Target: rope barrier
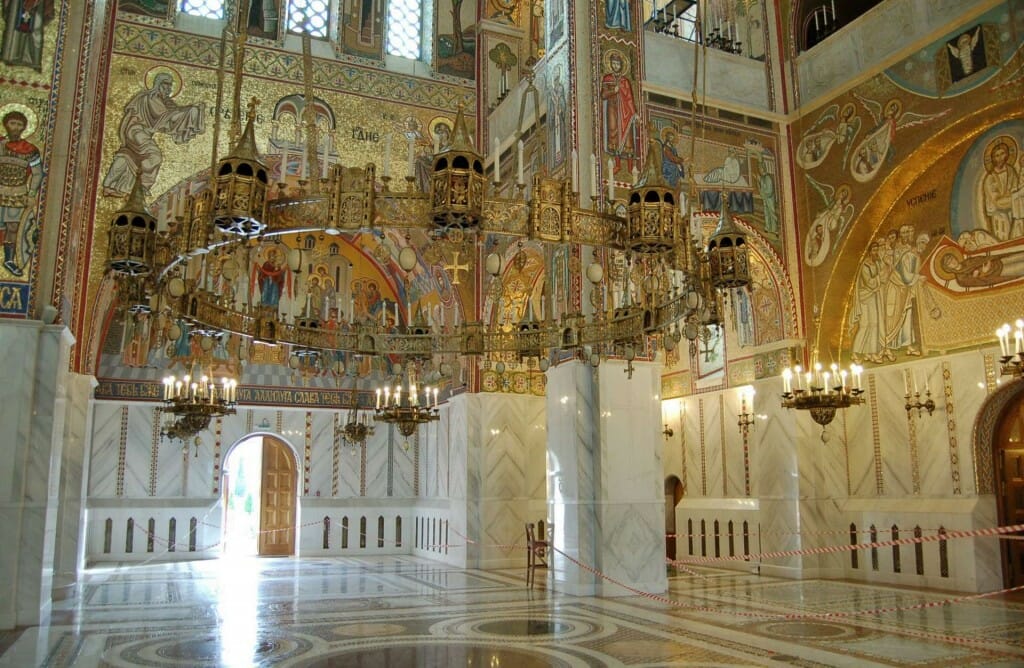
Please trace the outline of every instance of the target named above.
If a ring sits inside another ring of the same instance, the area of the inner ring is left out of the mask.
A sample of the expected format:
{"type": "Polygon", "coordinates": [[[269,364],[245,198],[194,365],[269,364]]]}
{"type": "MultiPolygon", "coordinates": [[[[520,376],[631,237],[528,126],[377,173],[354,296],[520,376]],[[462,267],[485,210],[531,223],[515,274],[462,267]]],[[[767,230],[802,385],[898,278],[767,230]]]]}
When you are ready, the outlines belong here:
{"type": "MultiPolygon", "coordinates": [[[[1024,590],[1024,585],[995,591],[967,595],[903,606],[892,606],[865,610],[824,612],[820,613],[786,613],[782,614],[729,610],[707,606],[689,605],[668,597],[643,591],[621,582],[582,562],[561,550],[552,546],[552,550],[580,568],[635,595],[676,608],[696,612],[720,614],[768,621],[775,620],[839,619],[934,608],[1016,592],[1024,590]]],[[[935,640],[973,646],[991,646],[992,640],[968,638],[901,628],[900,633],[924,639],[935,640]]],[[[989,648],[992,653],[1019,658],[1018,654],[1009,654],[989,648]]]]}
{"type": "MultiPolygon", "coordinates": [[[[889,606],[860,610],[792,613],[778,613],[729,610],[709,606],[691,605],[665,596],[644,591],[624,583],[573,557],[562,550],[549,544],[549,549],[582,570],[640,597],[679,609],[702,613],[720,614],[767,621],[778,620],[838,620],[936,608],[1024,591],[1024,585],[988,592],[968,594],[901,606],[889,606]]],[[[1024,530],[1024,524],[982,529],[954,531],[938,535],[796,550],[775,551],[741,556],[674,560],[666,558],[666,563],[694,577],[707,578],[707,576],[686,567],[686,565],[721,561],[754,560],[759,561],[781,557],[846,552],[856,550],[966,538],[996,537],[1020,540],[1023,536],[1007,536],[1024,530]]],[[[902,628],[902,634],[924,639],[977,647],[990,646],[992,641],[902,628]]],[[[447,543],[427,545],[423,549],[466,547],[470,545],[508,550],[529,549],[525,544],[485,544],[472,539],[455,529],[448,529],[466,542],[462,544],[447,543]]],[[[290,527],[256,531],[256,535],[261,535],[293,530],[322,524],[322,519],[290,527]]],[[[169,553],[171,542],[151,533],[136,522],[141,532],[154,541],[163,544],[169,553]]],[[[223,545],[223,540],[193,550],[200,553],[223,545]]],[[[200,524],[219,529],[221,526],[200,520],[200,524]]],[[[367,532],[357,532],[358,537],[368,537],[367,532]]],[[[989,647],[988,651],[999,654],[1003,653],[989,647]]],[[[1004,654],[1018,658],[1016,654],[1004,654]]],[[[172,543],[176,547],[184,544],[172,543]]]]}

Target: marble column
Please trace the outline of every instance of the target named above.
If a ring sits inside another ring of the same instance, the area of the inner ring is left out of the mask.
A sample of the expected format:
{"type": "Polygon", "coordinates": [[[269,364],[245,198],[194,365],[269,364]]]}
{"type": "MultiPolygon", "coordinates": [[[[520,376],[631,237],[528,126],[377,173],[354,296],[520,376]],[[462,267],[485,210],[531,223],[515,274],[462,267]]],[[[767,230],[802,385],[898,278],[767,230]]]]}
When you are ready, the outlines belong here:
{"type": "Polygon", "coordinates": [[[0,629],[36,625],[48,619],[51,606],[55,543],[60,487],[61,448],[66,410],[68,356],[74,338],[62,325],[45,325],[37,321],[8,321],[0,324],[0,347],[6,372],[4,382],[0,384],[0,420],[8,435],[0,441],[0,460],[7,464],[0,469],[0,532],[9,548],[0,551],[0,629]]]}
{"type": "Polygon", "coordinates": [[[624,362],[604,362],[596,369],[582,362],[566,362],[549,370],[547,388],[549,518],[553,526],[552,576],[555,590],[578,595],[630,595],[632,589],[653,594],[667,591],[664,538],[664,507],[661,452],[660,364],[633,363],[632,378],[626,378],[624,362]]]}

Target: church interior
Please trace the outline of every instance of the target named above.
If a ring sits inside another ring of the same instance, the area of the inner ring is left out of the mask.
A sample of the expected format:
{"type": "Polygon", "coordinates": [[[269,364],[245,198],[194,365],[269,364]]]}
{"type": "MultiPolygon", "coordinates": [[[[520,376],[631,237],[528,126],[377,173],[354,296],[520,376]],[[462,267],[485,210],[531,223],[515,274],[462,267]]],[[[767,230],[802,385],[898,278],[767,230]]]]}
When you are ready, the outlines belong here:
{"type": "Polygon", "coordinates": [[[0,353],[10,364],[0,387],[0,531],[0,666],[868,666],[1024,666],[1024,0],[594,0],[5,0],[0,25],[0,353]]]}

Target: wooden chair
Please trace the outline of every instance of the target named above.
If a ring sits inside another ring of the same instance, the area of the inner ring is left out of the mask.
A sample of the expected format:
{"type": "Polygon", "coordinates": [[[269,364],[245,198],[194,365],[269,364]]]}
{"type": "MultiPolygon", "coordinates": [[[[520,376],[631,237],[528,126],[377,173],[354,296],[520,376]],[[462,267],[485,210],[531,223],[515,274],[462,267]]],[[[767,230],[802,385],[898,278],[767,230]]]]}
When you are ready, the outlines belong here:
{"type": "Polygon", "coordinates": [[[549,542],[544,538],[537,538],[535,531],[535,525],[532,523],[525,523],[527,547],[527,586],[532,589],[536,580],[536,571],[538,568],[547,570],[548,566],[547,560],[548,556],[549,542]]]}

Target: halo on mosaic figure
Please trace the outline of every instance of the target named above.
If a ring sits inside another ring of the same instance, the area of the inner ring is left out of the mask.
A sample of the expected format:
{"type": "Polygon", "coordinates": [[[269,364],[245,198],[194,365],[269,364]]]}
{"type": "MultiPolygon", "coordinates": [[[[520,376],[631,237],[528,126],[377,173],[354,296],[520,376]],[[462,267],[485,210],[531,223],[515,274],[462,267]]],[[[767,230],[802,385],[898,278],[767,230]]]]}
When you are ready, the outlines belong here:
{"type": "Polygon", "coordinates": [[[1010,165],[1016,165],[1019,148],[1016,138],[1011,135],[1006,134],[1002,134],[997,136],[988,143],[984,152],[984,165],[986,172],[992,173],[992,154],[997,146],[1004,145],[1008,154],[1005,164],[1010,165]]]}
{"type": "Polygon", "coordinates": [[[953,270],[959,266],[963,259],[963,254],[958,246],[952,245],[947,245],[940,248],[935,254],[932,260],[932,268],[936,277],[942,280],[949,281],[956,280],[957,277],[953,270]]]}
{"type": "MultiPolygon", "coordinates": [[[[447,132],[447,140],[449,143],[454,127],[454,121],[446,116],[437,116],[430,121],[428,125],[429,133],[429,139],[433,142],[434,138],[439,136],[438,129],[442,126],[444,126],[447,132]]],[[[443,150],[447,147],[447,143],[440,145],[439,148],[443,150]]]]}
{"type": "Polygon", "coordinates": [[[164,73],[171,77],[172,87],[169,97],[174,98],[181,92],[183,86],[181,77],[177,70],[163,65],[151,67],[145,74],[145,86],[147,90],[151,90],[158,75],[164,73]]]}
{"type": "Polygon", "coordinates": [[[621,70],[619,74],[624,77],[629,77],[631,70],[631,64],[629,60],[621,50],[614,48],[610,48],[603,53],[602,62],[603,67],[602,72],[612,72],[611,59],[613,55],[617,56],[621,62],[622,66],[621,70]]]}
{"type": "Polygon", "coordinates": [[[26,120],[26,125],[24,130],[21,135],[21,139],[26,139],[33,134],[38,125],[38,118],[36,112],[26,105],[15,102],[0,105],[0,119],[2,119],[12,112],[18,112],[25,116],[26,120]]]}

